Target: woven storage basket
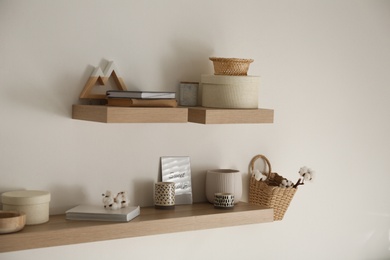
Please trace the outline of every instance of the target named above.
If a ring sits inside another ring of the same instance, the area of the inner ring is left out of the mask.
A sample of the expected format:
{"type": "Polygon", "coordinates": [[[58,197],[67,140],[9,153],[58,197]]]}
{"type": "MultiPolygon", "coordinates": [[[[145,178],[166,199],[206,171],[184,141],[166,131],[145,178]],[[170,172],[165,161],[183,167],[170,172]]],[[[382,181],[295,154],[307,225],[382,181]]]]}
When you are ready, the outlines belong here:
{"type": "Polygon", "coordinates": [[[276,173],[271,173],[271,165],[269,161],[265,156],[261,155],[257,155],[251,159],[249,167],[249,173],[251,173],[250,181],[249,186],[249,203],[270,207],[274,209],[274,220],[282,220],[287,209],[290,203],[296,192],[297,188],[289,187],[291,188],[285,188],[279,187],[280,184],[285,178],[281,176],[276,173]],[[268,173],[262,173],[268,177],[265,181],[259,180],[258,182],[255,178],[254,169],[254,162],[259,159],[263,159],[267,163],[268,167],[268,173]]]}
{"type": "Polygon", "coordinates": [[[249,68],[250,62],[251,64],[254,60],[253,59],[249,59],[229,58],[225,58],[212,57],[208,58],[212,61],[213,61],[214,69],[214,74],[217,75],[229,75],[246,76],[249,68]]]}

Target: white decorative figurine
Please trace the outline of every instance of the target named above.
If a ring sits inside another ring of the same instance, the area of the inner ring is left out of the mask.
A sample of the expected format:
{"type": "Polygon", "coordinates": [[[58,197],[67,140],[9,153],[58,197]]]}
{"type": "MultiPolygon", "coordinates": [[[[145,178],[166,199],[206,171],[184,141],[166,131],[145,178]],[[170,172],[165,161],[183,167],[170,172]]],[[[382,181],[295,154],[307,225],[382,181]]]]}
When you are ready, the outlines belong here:
{"type": "Polygon", "coordinates": [[[108,208],[114,210],[127,207],[129,204],[129,200],[126,191],[122,191],[118,193],[117,194],[115,197],[112,195],[111,191],[107,190],[105,194],[102,194],[103,198],[102,200],[104,207],[104,208],[108,208]]]}

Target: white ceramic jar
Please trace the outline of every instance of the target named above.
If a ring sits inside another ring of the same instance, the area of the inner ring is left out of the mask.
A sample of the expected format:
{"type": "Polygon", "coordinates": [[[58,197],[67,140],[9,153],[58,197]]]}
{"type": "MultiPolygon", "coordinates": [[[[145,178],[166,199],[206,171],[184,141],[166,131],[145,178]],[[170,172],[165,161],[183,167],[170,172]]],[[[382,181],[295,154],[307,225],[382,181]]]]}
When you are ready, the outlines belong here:
{"type": "Polygon", "coordinates": [[[46,191],[30,190],[23,190],[19,191],[12,191],[3,193],[1,198],[3,206],[3,210],[20,211],[26,213],[26,225],[31,225],[44,223],[49,220],[49,211],[50,193],[46,191]]]}
{"type": "Polygon", "coordinates": [[[208,170],[206,177],[206,195],[207,199],[210,203],[214,203],[214,199],[215,193],[232,193],[234,196],[234,203],[237,204],[240,200],[242,196],[242,178],[241,174],[238,170],[228,169],[216,169],[214,170],[208,170]]]}

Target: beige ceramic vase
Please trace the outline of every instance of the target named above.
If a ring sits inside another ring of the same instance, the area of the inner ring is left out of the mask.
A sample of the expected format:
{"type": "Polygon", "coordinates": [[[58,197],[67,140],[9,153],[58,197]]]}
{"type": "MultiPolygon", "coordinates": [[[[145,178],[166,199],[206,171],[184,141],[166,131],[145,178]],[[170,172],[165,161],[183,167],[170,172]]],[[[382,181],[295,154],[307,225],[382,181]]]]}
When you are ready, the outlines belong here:
{"type": "Polygon", "coordinates": [[[215,193],[230,193],[234,195],[234,203],[237,204],[240,200],[242,196],[242,178],[241,174],[238,170],[228,169],[216,169],[214,170],[208,170],[206,177],[206,195],[207,199],[210,203],[214,203],[214,199],[215,193]]]}

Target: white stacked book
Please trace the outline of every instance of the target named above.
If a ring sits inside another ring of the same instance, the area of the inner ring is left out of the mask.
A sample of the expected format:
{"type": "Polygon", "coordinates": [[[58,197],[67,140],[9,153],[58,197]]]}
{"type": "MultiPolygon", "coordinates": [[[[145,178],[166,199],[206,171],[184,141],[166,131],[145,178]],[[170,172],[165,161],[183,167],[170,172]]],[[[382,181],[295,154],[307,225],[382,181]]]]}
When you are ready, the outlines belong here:
{"type": "Polygon", "coordinates": [[[123,208],[116,210],[107,209],[100,205],[80,205],[66,211],[66,219],[71,220],[81,220],[104,221],[123,222],[127,222],[140,215],[140,206],[131,206],[123,208]]]}

